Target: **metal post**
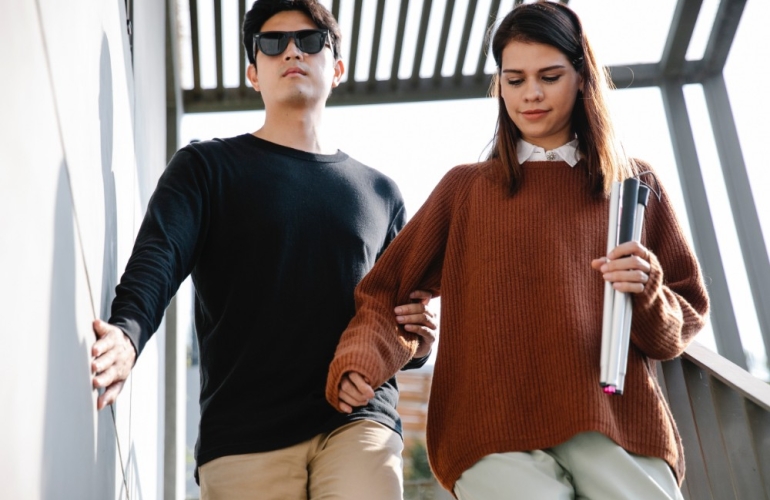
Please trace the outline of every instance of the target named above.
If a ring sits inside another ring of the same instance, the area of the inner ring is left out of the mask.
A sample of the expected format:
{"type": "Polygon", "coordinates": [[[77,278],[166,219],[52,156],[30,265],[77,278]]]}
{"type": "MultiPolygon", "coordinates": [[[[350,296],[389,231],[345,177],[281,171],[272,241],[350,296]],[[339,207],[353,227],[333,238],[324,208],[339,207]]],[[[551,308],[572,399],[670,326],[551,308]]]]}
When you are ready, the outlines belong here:
{"type": "Polygon", "coordinates": [[[661,86],[662,96],[683,193],[695,249],[704,272],[711,301],[711,319],[717,346],[719,353],[734,363],[746,369],[747,365],[736,321],[708,201],[704,182],[696,151],[693,134],[686,107],[682,86],[680,82],[669,81],[661,86]]]}
{"type": "MultiPolygon", "coordinates": [[[[184,337],[180,337],[177,325],[177,301],[174,297],[166,310],[165,327],[165,376],[164,421],[163,496],[164,500],[183,500],[185,496],[185,434],[186,412],[186,345],[184,337]]],[[[171,157],[178,148],[179,130],[182,108],[181,87],[179,82],[178,45],[176,26],[176,0],[167,0],[166,5],[166,94],[167,160],[171,157]]]]}
{"type": "Polygon", "coordinates": [[[721,74],[705,79],[703,86],[707,106],[727,192],[754,303],[756,313],[768,360],[770,360],[770,262],[745,163],[741,148],[724,78],[721,74]]]}

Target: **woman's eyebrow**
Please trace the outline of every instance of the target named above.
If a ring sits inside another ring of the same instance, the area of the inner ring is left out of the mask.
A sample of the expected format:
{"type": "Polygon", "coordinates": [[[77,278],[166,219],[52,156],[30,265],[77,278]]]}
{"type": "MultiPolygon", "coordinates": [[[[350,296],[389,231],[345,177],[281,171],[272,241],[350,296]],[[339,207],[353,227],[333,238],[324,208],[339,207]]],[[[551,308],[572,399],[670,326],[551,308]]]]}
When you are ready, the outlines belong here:
{"type": "MultiPolygon", "coordinates": [[[[563,69],[566,67],[563,65],[553,65],[543,68],[539,69],[538,72],[539,73],[545,72],[556,69],[563,69]]],[[[511,73],[520,74],[524,73],[524,71],[519,69],[504,69],[503,68],[502,73],[511,73]]]]}

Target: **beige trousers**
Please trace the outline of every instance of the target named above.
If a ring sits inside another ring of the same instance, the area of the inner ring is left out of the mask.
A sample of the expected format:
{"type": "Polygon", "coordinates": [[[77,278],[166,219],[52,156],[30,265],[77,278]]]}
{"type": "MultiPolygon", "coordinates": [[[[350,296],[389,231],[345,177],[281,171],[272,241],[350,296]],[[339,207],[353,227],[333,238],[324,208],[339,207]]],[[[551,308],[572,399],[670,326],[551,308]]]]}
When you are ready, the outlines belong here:
{"type": "Polygon", "coordinates": [[[514,452],[488,455],[464,472],[455,484],[454,491],[459,500],[569,500],[577,499],[594,500],[683,500],[674,476],[666,461],[659,459],[630,454],[604,435],[596,432],[588,432],[577,435],[567,442],[553,448],[528,452],[514,452]]]}
{"type": "Polygon", "coordinates": [[[364,500],[401,500],[403,495],[402,453],[403,443],[399,434],[380,424],[366,419],[348,424],[329,433],[321,434],[305,442],[286,448],[268,452],[221,457],[205,464],[199,470],[201,500],[239,500],[243,499],[276,500],[364,500]]]}

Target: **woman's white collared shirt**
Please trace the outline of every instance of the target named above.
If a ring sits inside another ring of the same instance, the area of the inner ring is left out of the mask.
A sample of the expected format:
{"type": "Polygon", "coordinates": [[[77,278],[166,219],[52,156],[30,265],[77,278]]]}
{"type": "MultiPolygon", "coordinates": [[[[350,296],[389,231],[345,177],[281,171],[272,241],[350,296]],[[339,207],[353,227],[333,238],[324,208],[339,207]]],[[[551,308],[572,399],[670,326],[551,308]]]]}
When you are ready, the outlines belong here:
{"type": "Polygon", "coordinates": [[[581,155],[578,149],[578,139],[575,139],[555,149],[546,151],[545,149],[527,142],[523,140],[519,139],[517,145],[517,158],[520,164],[529,161],[564,161],[573,167],[577,164],[580,159],[581,155]]]}

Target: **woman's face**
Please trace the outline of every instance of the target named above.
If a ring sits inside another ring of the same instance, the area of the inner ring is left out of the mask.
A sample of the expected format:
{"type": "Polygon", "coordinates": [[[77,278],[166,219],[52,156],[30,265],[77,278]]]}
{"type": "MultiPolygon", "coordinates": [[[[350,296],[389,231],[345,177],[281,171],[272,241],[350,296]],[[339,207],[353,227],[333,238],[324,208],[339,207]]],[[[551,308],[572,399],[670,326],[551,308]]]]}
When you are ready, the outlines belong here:
{"type": "Polygon", "coordinates": [[[582,79],[565,55],[555,47],[545,44],[511,41],[502,51],[501,93],[508,115],[517,127],[525,141],[549,150],[562,146],[573,138],[571,118],[578,91],[582,89],[582,79]]]}

